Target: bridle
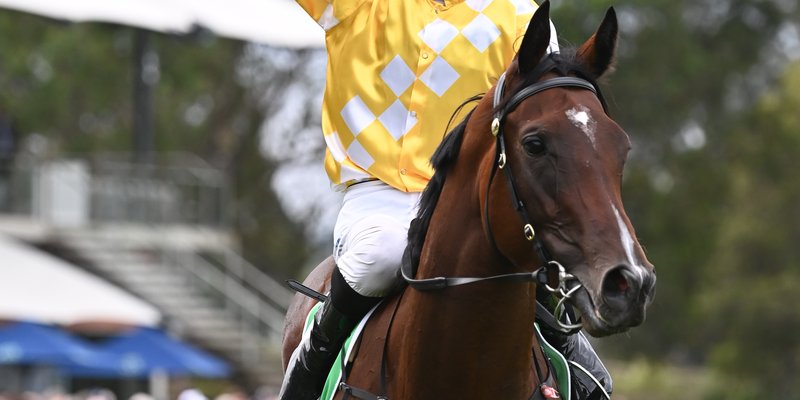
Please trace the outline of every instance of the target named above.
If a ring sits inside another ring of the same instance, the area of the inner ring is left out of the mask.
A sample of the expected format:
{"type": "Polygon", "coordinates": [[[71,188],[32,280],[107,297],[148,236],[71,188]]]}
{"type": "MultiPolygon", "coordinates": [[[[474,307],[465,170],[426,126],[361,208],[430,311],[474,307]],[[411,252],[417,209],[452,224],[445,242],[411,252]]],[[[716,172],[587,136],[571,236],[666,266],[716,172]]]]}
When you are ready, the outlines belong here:
{"type": "MultiPolygon", "coordinates": [[[[495,87],[493,100],[494,118],[491,124],[491,131],[496,140],[496,154],[486,191],[487,195],[483,214],[488,238],[494,248],[498,248],[491,232],[489,220],[489,190],[498,170],[502,170],[508,186],[512,203],[523,223],[523,236],[531,243],[543,266],[531,272],[502,274],[485,277],[437,277],[415,280],[411,265],[402,264],[401,271],[403,278],[412,288],[422,291],[440,290],[450,287],[481,282],[495,281],[512,282],[535,282],[559,299],[553,313],[558,327],[564,332],[577,332],[581,327],[580,320],[572,322],[562,320],[567,300],[582,286],[575,276],[566,272],[565,268],[557,261],[552,259],[536,234],[524,204],[518,193],[511,168],[507,168],[507,161],[504,128],[504,123],[508,115],[525,100],[541,92],[558,87],[567,87],[590,90],[598,97],[605,108],[605,103],[599,89],[591,82],[583,78],[566,76],[552,78],[534,83],[519,90],[502,106],[506,74],[504,73],[499,79],[495,87]],[[553,287],[549,278],[555,274],[558,283],[553,287]]],[[[540,76],[553,69],[554,62],[547,56],[537,67],[535,72],[540,76]]]]}

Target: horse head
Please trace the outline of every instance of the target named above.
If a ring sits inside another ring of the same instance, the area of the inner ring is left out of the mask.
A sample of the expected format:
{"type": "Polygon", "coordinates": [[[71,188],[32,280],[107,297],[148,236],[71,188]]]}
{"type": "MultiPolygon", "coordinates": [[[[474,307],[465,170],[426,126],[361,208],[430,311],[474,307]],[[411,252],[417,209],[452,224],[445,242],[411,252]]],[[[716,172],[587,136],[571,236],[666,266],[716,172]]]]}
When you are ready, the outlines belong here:
{"type": "Polygon", "coordinates": [[[495,130],[500,124],[504,136],[497,146],[505,146],[500,168],[509,170],[507,186],[495,180],[483,201],[493,203],[485,228],[500,253],[517,265],[541,264],[543,256],[555,266],[563,266],[562,291],[581,315],[583,328],[595,337],[624,331],[644,321],[646,306],[652,301],[656,280],[654,268],[645,255],[623,206],[621,196],[622,172],[630,147],[630,141],[626,133],[609,115],[596,83],[612,66],[618,29],[615,11],[610,8],[595,34],[572,54],[546,54],[550,41],[549,2],[544,2],[533,16],[516,57],[498,84],[505,92],[495,90],[495,130]],[[533,237],[538,238],[542,251],[530,251],[533,237]],[[520,226],[520,213],[529,225],[523,236],[520,226]],[[520,203],[498,208],[499,202],[508,205],[509,196],[520,203]],[[518,95],[527,89],[528,95],[518,95]]]}

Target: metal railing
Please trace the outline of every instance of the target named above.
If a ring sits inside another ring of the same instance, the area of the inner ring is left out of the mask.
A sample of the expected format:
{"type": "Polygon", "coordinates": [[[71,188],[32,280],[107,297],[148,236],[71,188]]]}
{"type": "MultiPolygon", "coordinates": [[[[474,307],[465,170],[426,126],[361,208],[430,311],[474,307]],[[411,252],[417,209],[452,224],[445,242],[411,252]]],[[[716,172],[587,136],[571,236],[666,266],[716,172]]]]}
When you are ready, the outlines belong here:
{"type": "Polygon", "coordinates": [[[0,168],[0,213],[27,215],[48,222],[54,218],[59,222],[58,209],[69,209],[73,223],[119,223],[178,224],[222,228],[230,225],[226,205],[229,200],[230,188],[227,180],[221,171],[210,166],[195,156],[183,153],[163,155],[166,162],[145,164],[126,161],[123,155],[95,155],[83,158],[55,159],[37,159],[29,157],[19,160],[13,165],[0,168]]]}
{"type": "Polygon", "coordinates": [[[91,160],[90,165],[92,178],[92,220],[100,222],[131,222],[155,224],[181,224],[220,227],[227,225],[226,205],[229,193],[229,188],[223,172],[211,167],[195,157],[191,158],[186,155],[180,157],[171,157],[180,160],[164,164],[147,164],[126,162],[110,157],[96,157],[91,160]]]}
{"type": "MultiPolygon", "coordinates": [[[[230,188],[222,172],[209,166],[195,157],[183,154],[166,158],[174,161],[158,164],[143,164],[124,161],[124,157],[112,156],[50,160],[27,158],[4,170],[0,169],[0,213],[21,215],[54,227],[68,221],[68,226],[87,229],[63,229],[56,231],[62,235],[93,235],[95,225],[140,224],[151,230],[162,225],[215,228],[224,231],[230,226],[226,209],[230,188]]],[[[171,246],[168,241],[135,242],[161,255],[160,265],[174,269],[187,278],[189,283],[224,314],[220,319],[234,323],[242,339],[241,360],[254,366],[262,360],[264,343],[279,343],[282,334],[284,314],[293,296],[288,289],[248,262],[231,248],[221,243],[207,254],[198,253],[202,248],[191,250],[171,246]]],[[[112,241],[111,246],[129,245],[133,242],[103,234],[103,240],[112,241]]]]}
{"type": "Polygon", "coordinates": [[[171,264],[181,268],[189,273],[215,292],[224,300],[228,309],[253,320],[261,327],[261,331],[266,334],[281,334],[284,316],[289,304],[275,305],[276,301],[290,295],[288,291],[262,272],[257,270],[257,279],[262,282],[267,282],[276,288],[272,289],[263,287],[255,288],[253,284],[245,281],[238,276],[232,273],[228,265],[222,268],[216,266],[200,255],[188,252],[172,252],[170,256],[171,264]],[[271,330],[267,332],[262,328],[271,330]]]}

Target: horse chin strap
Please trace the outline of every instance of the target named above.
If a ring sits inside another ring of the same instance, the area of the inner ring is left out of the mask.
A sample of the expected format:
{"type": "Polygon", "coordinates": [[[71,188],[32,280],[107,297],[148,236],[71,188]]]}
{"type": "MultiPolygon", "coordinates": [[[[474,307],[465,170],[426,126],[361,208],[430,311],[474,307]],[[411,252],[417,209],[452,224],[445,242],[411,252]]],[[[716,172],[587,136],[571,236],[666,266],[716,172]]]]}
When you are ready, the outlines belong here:
{"type": "MultiPolygon", "coordinates": [[[[532,272],[503,274],[486,277],[438,277],[423,279],[415,279],[410,265],[402,264],[401,273],[406,282],[413,288],[421,291],[440,290],[449,287],[488,281],[535,282],[558,298],[553,315],[542,306],[540,312],[547,311],[547,316],[552,316],[555,322],[553,327],[564,333],[575,333],[581,329],[580,317],[575,321],[564,321],[567,300],[582,287],[575,276],[566,272],[565,268],[559,263],[551,258],[536,234],[527,212],[514,183],[511,169],[508,165],[504,135],[503,125],[507,115],[526,99],[545,90],[558,87],[569,87],[590,90],[603,100],[598,89],[587,80],[575,77],[557,77],[538,82],[522,89],[511,97],[501,109],[500,104],[503,97],[506,76],[504,72],[496,84],[493,101],[495,115],[491,125],[491,130],[496,139],[496,161],[493,166],[488,185],[484,212],[485,224],[489,240],[496,249],[496,243],[491,232],[489,220],[489,190],[498,169],[504,172],[511,196],[512,202],[523,223],[523,234],[526,240],[530,241],[541,262],[542,267],[532,272]],[[552,274],[558,277],[556,286],[550,286],[552,274]]],[[[545,72],[551,60],[545,59],[541,65],[540,73],[545,72]]]]}

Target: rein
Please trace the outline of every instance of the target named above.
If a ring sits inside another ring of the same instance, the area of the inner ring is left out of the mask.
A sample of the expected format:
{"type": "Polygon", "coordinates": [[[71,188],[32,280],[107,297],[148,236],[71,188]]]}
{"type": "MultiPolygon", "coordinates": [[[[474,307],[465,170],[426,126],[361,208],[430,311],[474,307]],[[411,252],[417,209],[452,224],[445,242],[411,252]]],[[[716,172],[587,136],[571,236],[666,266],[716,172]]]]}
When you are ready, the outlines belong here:
{"type": "MultiPolygon", "coordinates": [[[[504,93],[506,74],[504,73],[499,79],[495,87],[493,105],[495,112],[490,131],[496,139],[496,155],[488,183],[484,215],[488,238],[492,245],[497,248],[490,226],[489,217],[489,190],[498,170],[502,170],[506,179],[513,205],[523,223],[523,234],[526,240],[530,241],[543,266],[531,272],[500,274],[487,277],[437,277],[422,279],[416,279],[410,265],[404,263],[401,267],[401,274],[408,285],[417,290],[423,291],[440,290],[451,287],[481,282],[535,282],[559,298],[554,312],[557,325],[565,332],[575,332],[581,328],[580,321],[570,322],[563,322],[561,317],[566,307],[566,301],[582,286],[579,282],[569,287],[568,282],[578,280],[573,275],[568,273],[561,264],[550,257],[540,239],[536,234],[524,204],[517,191],[511,168],[506,168],[507,162],[504,128],[505,118],[525,100],[539,93],[553,88],[568,87],[589,90],[597,96],[605,108],[605,104],[602,95],[596,86],[588,80],[576,77],[557,77],[534,83],[516,92],[503,107],[499,107],[504,93]],[[549,277],[555,273],[558,284],[551,286],[549,277]]],[[[553,61],[547,58],[537,68],[538,74],[542,75],[552,68],[553,61]]]]}

